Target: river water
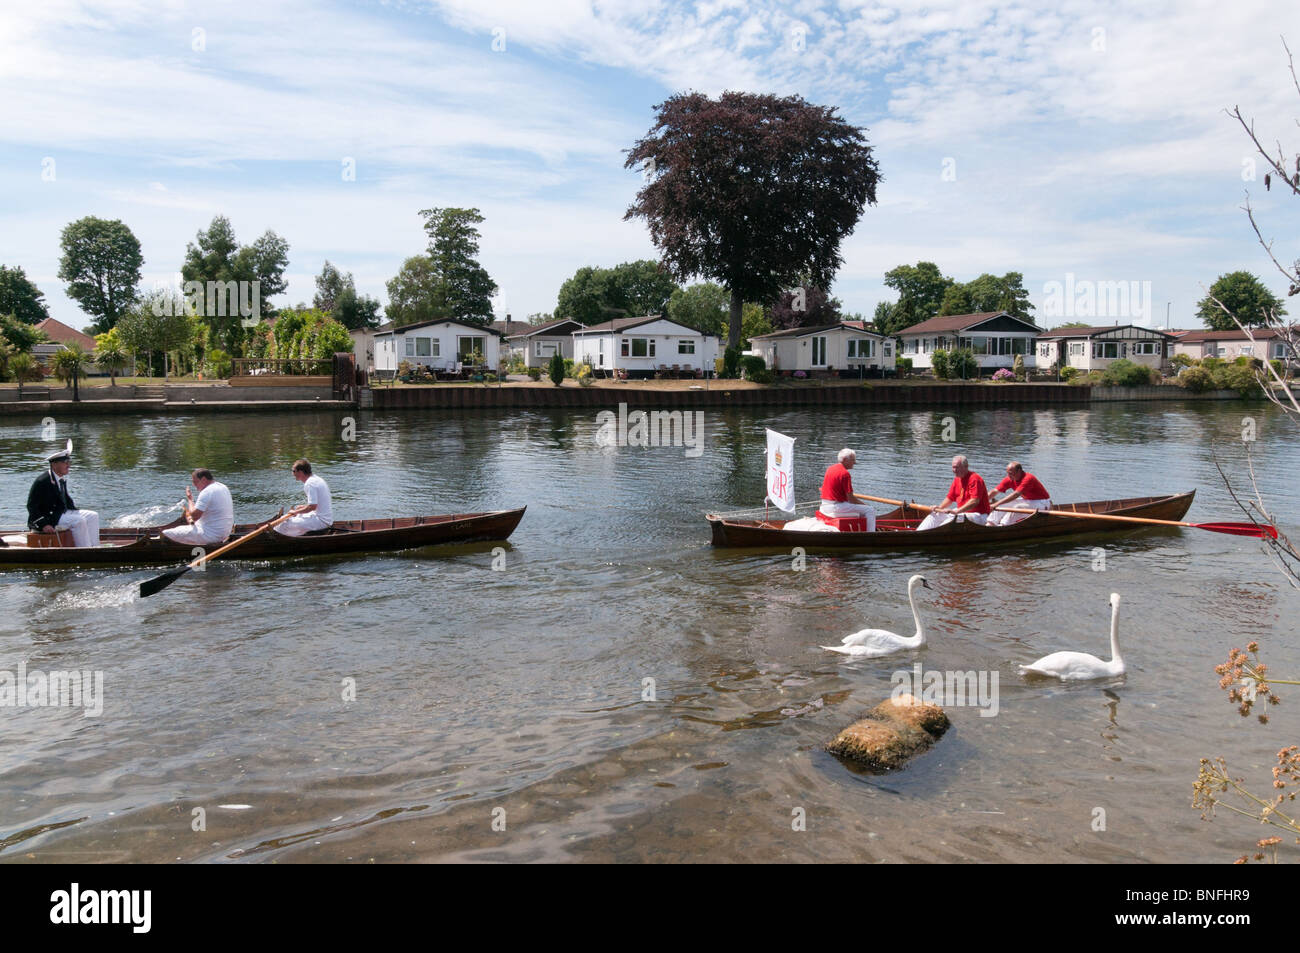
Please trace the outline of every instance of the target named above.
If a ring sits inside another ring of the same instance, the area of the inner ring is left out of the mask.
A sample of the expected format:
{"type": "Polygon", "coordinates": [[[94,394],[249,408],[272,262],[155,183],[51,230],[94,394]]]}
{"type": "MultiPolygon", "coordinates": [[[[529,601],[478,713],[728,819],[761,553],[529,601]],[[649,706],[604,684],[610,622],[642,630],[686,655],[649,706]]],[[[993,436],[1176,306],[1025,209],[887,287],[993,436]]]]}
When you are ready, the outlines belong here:
{"type": "Polygon", "coordinates": [[[1256,422],[1255,473],[1287,527],[1295,528],[1300,433],[1269,405],[1118,403],[1047,411],[704,413],[704,449],[600,447],[593,413],[356,413],[354,434],[341,414],[94,417],[42,426],[39,418],[0,421],[0,527],[23,524],[26,491],[50,449],[74,439],[73,497],[107,521],[165,521],[193,466],[208,466],[233,490],[237,520],[256,520],[302,498],[289,464],[305,455],[331,485],[336,518],[529,508],[510,543],[446,547],[394,555],[215,565],[144,601],[134,587],[157,570],[5,571],[0,579],[0,670],[102,672],[103,714],[47,707],[0,707],[0,861],[375,861],[450,860],[750,861],[1230,861],[1263,836],[1258,825],[1225,812],[1208,824],[1189,805],[1199,757],[1221,755],[1262,794],[1276,750],[1299,739],[1292,697],[1266,727],[1236,715],[1211,669],[1232,647],[1256,638],[1275,673],[1300,672],[1294,622],[1300,601],[1254,540],[1195,530],[1161,530],[978,554],[809,555],[801,571],[789,552],[713,550],[702,513],[762,504],[765,425],[795,437],[798,496],[814,500],[822,472],[842,445],[858,449],[857,491],[938,502],[956,451],[995,482],[1008,458],[1021,458],[1060,502],[1198,490],[1189,520],[1239,520],[1212,460],[1243,479],[1242,418],[1256,422]],[[881,776],[848,769],[820,747],[892,690],[891,676],[917,667],[998,675],[997,705],[951,707],[952,731],[901,771],[881,776]],[[1109,592],[1123,595],[1120,631],[1130,671],[1120,680],[1067,686],[1024,681],[1015,666],[1062,648],[1108,656],[1109,592]],[[918,592],[930,644],[882,658],[855,661],[818,649],[866,626],[912,632],[905,583],[923,572],[934,590],[918,592]],[[942,440],[948,415],[957,440],[942,440]]]}

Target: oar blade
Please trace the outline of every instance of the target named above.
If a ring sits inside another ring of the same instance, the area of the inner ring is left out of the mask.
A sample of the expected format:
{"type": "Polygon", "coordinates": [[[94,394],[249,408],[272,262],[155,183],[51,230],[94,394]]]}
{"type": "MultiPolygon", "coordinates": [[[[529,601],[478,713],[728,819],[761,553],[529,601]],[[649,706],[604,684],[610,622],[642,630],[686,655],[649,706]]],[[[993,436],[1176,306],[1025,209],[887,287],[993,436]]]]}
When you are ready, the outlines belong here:
{"type": "Polygon", "coordinates": [[[170,571],[139,584],[139,596],[143,598],[148,597],[161,591],[169,586],[177,579],[189,571],[191,567],[187,565],[178,569],[170,571]]]}
{"type": "Polygon", "coordinates": [[[1198,528],[1226,534],[1252,537],[1257,538],[1271,538],[1276,539],[1278,534],[1276,528],[1268,524],[1260,524],[1245,522],[1225,522],[1221,523],[1205,523],[1193,524],[1198,528]]]}

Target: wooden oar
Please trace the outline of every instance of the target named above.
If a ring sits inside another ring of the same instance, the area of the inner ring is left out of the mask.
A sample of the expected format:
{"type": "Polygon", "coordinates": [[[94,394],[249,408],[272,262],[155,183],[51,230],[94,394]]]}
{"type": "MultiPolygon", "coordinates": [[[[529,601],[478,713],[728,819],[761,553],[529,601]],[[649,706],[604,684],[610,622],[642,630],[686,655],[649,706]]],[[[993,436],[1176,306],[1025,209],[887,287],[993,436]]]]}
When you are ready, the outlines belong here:
{"type": "Polygon", "coordinates": [[[201,556],[184,566],[148,580],[139,585],[139,594],[141,598],[150,596],[166,588],[183,575],[193,569],[232,550],[252,538],[291,518],[296,514],[290,513],[266,523],[236,540],[211,553],[201,556]]]}
{"type": "MultiPolygon", "coordinates": [[[[1074,518],[1118,521],[1132,523],[1197,528],[1225,534],[1277,539],[1277,529],[1271,525],[1242,522],[1198,523],[1147,518],[1058,510],[1035,510],[1018,508],[994,507],[999,511],[1030,514],[1040,513],[1074,518]]],[[[861,499],[907,507],[932,512],[935,508],[926,505],[864,495],[854,493],[861,499]]]]}

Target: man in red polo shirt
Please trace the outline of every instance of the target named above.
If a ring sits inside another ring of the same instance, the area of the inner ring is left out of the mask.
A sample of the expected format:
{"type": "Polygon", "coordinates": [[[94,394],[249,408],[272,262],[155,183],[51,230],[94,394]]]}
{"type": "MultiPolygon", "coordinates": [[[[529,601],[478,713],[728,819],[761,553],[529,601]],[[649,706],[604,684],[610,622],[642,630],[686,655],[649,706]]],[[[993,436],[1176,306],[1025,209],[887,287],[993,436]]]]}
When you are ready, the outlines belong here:
{"type": "Polygon", "coordinates": [[[961,454],[953,458],[951,467],[955,477],[946,497],[917,527],[917,531],[925,531],[945,524],[958,517],[981,525],[985,524],[991,509],[985,483],[980,475],[970,470],[967,458],[961,454]]]}
{"type": "Polygon", "coordinates": [[[838,453],[838,462],[827,468],[822,486],[820,511],[823,515],[833,518],[865,518],[867,522],[867,532],[874,532],[876,518],[874,509],[868,505],[856,502],[849,471],[856,463],[855,451],[845,448],[838,453]]]}
{"type": "Polygon", "coordinates": [[[1005,511],[997,508],[1019,500],[1015,505],[1015,509],[1027,509],[1044,510],[1051,509],[1049,494],[1041,483],[1033,474],[1025,472],[1019,461],[1013,461],[1006,466],[1007,477],[996,486],[993,497],[990,502],[995,508],[988,520],[988,525],[1001,526],[1010,525],[1026,518],[1031,514],[1005,511]],[[999,499],[997,495],[1011,490],[1008,495],[999,499]]]}

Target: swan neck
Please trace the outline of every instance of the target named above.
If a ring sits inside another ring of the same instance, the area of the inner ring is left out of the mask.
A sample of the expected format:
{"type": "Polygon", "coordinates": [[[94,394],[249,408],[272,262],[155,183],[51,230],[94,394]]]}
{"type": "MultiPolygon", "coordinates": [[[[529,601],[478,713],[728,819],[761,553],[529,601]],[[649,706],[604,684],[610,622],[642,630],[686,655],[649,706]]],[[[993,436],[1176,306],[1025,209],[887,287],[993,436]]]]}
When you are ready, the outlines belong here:
{"type": "Polygon", "coordinates": [[[925,635],[915,600],[915,589],[917,588],[914,583],[909,586],[909,602],[913,615],[916,628],[915,638],[919,639],[922,644],[925,640],[925,635]]]}
{"type": "Polygon", "coordinates": [[[1116,603],[1112,608],[1111,630],[1110,631],[1111,643],[1112,661],[1121,661],[1122,659],[1118,635],[1118,625],[1119,607],[1116,603]]]}

